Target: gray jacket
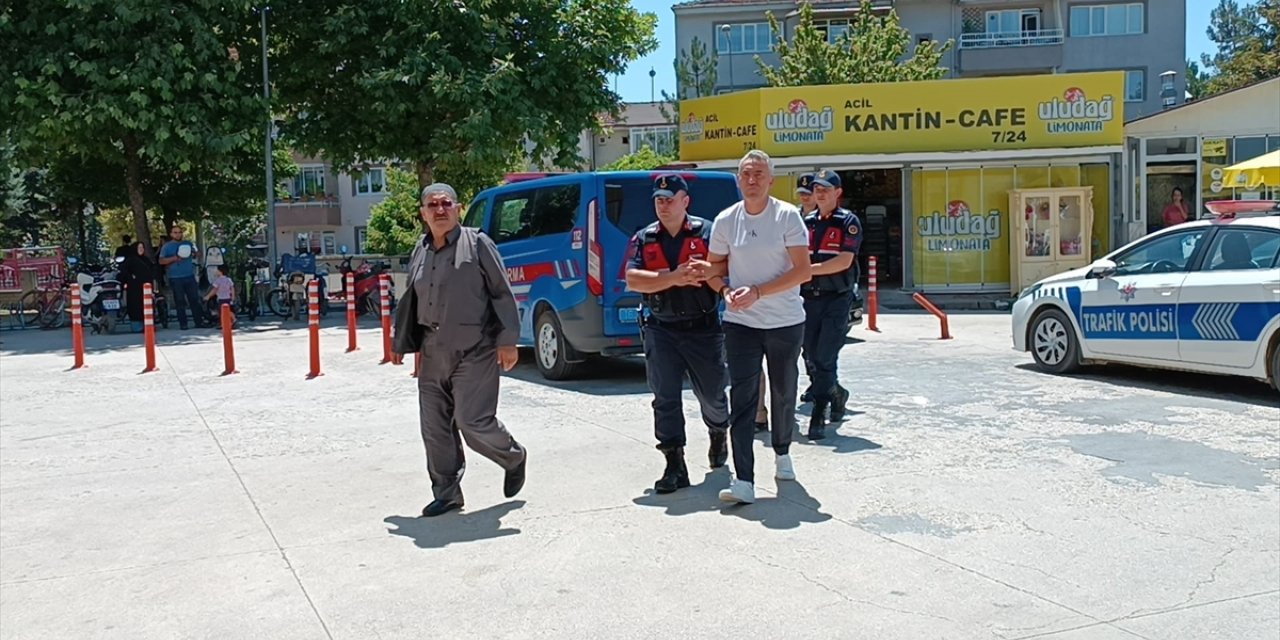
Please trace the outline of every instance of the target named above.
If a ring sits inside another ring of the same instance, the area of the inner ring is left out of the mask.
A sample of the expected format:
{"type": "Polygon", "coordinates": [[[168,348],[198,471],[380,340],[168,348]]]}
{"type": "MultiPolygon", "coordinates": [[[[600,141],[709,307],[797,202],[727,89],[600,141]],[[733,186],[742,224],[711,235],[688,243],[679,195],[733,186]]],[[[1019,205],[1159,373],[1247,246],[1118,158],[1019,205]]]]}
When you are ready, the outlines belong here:
{"type": "MultiPolygon", "coordinates": [[[[465,351],[487,339],[501,346],[515,346],[519,337],[519,316],[514,296],[502,260],[492,239],[476,228],[460,227],[452,272],[440,279],[440,298],[443,308],[443,319],[436,328],[436,343],[452,350],[465,351]]],[[[427,237],[424,233],[415,247],[408,266],[408,282],[398,303],[393,323],[393,350],[400,354],[414,353],[420,350],[427,328],[418,323],[417,298],[414,283],[422,264],[430,254],[426,247],[427,237]]]]}

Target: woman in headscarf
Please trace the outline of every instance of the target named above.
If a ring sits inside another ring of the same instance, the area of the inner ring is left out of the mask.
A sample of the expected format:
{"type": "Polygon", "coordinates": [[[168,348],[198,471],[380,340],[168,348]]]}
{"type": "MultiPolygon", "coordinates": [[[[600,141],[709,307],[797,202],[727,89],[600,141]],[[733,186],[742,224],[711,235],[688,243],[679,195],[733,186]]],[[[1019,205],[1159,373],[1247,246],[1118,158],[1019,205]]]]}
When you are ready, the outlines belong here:
{"type": "Polygon", "coordinates": [[[143,285],[149,283],[155,286],[156,268],[147,255],[146,245],[142,242],[135,242],[132,251],[128,251],[119,276],[125,288],[127,310],[132,326],[134,333],[143,331],[143,285]]]}

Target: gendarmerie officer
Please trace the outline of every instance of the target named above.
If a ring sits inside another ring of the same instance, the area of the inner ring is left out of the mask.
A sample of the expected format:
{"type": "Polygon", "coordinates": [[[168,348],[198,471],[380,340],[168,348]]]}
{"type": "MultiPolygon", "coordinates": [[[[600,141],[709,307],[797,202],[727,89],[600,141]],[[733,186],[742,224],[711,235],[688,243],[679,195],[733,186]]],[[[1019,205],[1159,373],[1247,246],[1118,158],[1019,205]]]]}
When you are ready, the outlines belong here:
{"type": "Polygon", "coordinates": [[[853,213],[838,206],[842,193],[841,178],[832,170],[823,170],[813,176],[813,193],[818,209],[804,217],[810,238],[809,243],[812,279],[802,286],[806,319],[804,337],[804,350],[812,364],[811,385],[814,402],[808,436],[812,439],[824,439],[828,407],[832,422],[843,419],[849,394],[837,382],[838,357],[846,335],[846,324],[853,298],[853,291],[857,278],[856,257],[862,238],[862,228],[859,220],[853,213]]]}
{"type": "Polygon", "coordinates": [[[686,438],[682,396],[684,375],[687,371],[710,437],[709,460],[712,469],[726,465],[729,418],[726,393],[728,379],[719,309],[724,280],[709,273],[708,250],[712,222],[687,214],[690,199],[686,180],[678,174],[661,174],[654,180],[653,195],[658,221],[637,232],[633,239],[633,256],[626,274],[627,288],[643,294],[643,339],[648,384],[654,395],[653,406],[657,447],[666,457],[666,468],[654,487],[656,493],[669,493],[691,485],[683,454],[686,438]]]}
{"type": "Polygon", "coordinates": [[[436,182],[421,191],[420,214],[426,231],[414,248],[409,265],[409,283],[396,311],[393,361],[399,365],[406,353],[421,352],[421,365],[417,380],[421,430],[434,499],[423,509],[423,517],[438,516],[463,506],[461,482],[466,467],[462,443],[505,469],[504,496],[513,498],[525,484],[527,453],[495,415],[498,404],[500,369],[508,371],[518,362],[517,341],[520,329],[517,305],[495,243],[481,231],[459,225],[460,204],[453,187],[436,182]]]}

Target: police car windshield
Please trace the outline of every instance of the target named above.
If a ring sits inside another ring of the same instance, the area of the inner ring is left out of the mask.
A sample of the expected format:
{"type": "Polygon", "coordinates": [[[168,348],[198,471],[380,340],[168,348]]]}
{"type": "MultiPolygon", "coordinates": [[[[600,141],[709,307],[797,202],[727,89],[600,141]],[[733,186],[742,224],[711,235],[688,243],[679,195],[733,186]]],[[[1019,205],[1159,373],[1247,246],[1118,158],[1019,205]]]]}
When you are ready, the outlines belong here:
{"type": "MultiPolygon", "coordinates": [[[[610,178],[606,180],[606,216],[617,228],[629,236],[657,219],[652,196],[653,188],[651,179],[639,177],[635,178],[610,178]]],[[[723,210],[738,201],[739,197],[735,182],[730,179],[700,179],[693,177],[688,179],[691,199],[689,214],[712,220],[723,210]]]]}

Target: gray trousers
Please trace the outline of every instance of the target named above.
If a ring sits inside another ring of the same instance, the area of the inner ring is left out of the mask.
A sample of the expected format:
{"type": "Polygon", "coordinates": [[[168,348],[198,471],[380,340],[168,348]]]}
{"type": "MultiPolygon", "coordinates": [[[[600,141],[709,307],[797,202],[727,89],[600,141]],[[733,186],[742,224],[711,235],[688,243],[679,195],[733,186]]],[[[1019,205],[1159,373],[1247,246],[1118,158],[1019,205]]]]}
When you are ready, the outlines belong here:
{"type": "Polygon", "coordinates": [[[465,471],[464,440],[471,449],[509,471],[518,466],[525,459],[525,452],[496,417],[500,375],[495,345],[487,339],[464,353],[439,344],[431,331],[423,339],[419,377],[420,428],[426,452],[427,464],[434,499],[462,503],[461,480],[465,471]]]}

